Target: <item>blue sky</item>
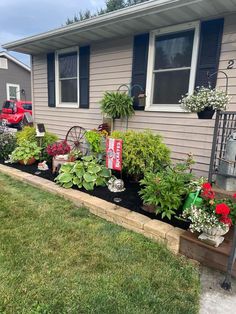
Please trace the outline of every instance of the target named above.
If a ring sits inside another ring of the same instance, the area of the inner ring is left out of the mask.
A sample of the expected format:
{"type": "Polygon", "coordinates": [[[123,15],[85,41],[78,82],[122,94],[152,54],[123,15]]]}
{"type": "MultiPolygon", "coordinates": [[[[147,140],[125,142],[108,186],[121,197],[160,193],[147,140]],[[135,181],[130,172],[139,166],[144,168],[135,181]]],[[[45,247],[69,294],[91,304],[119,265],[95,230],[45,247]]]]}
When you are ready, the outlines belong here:
{"type": "MultiPolygon", "coordinates": [[[[12,41],[29,36],[50,30],[61,26],[64,24],[68,17],[72,17],[81,10],[90,9],[91,11],[95,11],[103,6],[105,0],[0,0],[0,45],[12,41]]],[[[15,53],[10,53],[21,61],[29,65],[29,58],[27,55],[15,53]]],[[[0,46],[0,50],[2,50],[0,46]]]]}

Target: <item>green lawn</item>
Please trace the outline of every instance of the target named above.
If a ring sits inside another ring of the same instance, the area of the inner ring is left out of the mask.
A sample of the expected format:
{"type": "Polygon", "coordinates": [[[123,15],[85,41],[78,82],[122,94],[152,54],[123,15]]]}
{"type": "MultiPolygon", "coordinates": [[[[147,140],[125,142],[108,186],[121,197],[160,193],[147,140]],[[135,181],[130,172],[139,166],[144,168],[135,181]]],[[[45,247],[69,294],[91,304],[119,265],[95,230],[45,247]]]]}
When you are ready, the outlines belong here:
{"type": "Polygon", "coordinates": [[[77,208],[70,202],[0,174],[0,313],[35,313],[53,313],[57,314],[66,313],[137,314],[141,313],[172,314],[179,313],[184,314],[198,313],[199,293],[199,278],[198,269],[183,259],[174,256],[163,246],[153,242],[139,235],[107,222],[89,213],[87,209],[77,208]]]}

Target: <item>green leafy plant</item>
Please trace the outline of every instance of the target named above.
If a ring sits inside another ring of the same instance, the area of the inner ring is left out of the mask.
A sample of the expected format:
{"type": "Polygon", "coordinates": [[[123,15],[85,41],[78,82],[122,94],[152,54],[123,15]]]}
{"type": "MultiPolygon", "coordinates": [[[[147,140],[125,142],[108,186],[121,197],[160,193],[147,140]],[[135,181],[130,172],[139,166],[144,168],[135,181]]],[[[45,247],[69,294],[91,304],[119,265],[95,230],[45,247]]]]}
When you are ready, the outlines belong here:
{"type": "Polygon", "coordinates": [[[13,151],[10,157],[13,162],[21,161],[21,160],[26,164],[32,158],[39,159],[41,151],[41,149],[37,144],[37,142],[31,142],[24,140],[26,141],[22,141],[20,145],[13,151]]]}
{"type": "Polygon", "coordinates": [[[127,174],[138,180],[142,178],[147,171],[155,172],[166,166],[170,163],[170,151],[165,144],[164,144],[160,135],[152,133],[151,131],[138,132],[131,130],[126,131],[113,131],[111,137],[117,139],[123,139],[123,149],[122,153],[123,165],[123,171],[127,174]]]}
{"type": "Polygon", "coordinates": [[[103,98],[100,103],[102,112],[108,116],[114,119],[119,118],[130,117],[134,114],[133,103],[133,98],[126,94],[127,93],[119,92],[105,92],[103,98]]]}
{"type": "Polygon", "coordinates": [[[2,133],[1,135],[0,133],[0,159],[1,159],[5,160],[9,158],[9,155],[13,152],[16,147],[16,139],[15,134],[6,133],[2,133]]]}
{"type": "Polygon", "coordinates": [[[176,214],[176,212],[180,207],[183,202],[183,198],[190,192],[190,188],[189,183],[193,179],[193,175],[189,172],[189,166],[188,162],[184,163],[180,163],[173,166],[169,166],[162,170],[157,173],[150,172],[146,173],[144,179],[140,180],[140,183],[142,187],[139,193],[145,205],[153,205],[157,214],[161,214],[162,218],[167,217],[169,220],[173,214],[176,214]]]}
{"type": "Polygon", "coordinates": [[[95,157],[91,156],[86,156],[75,162],[63,164],[60,169],[59,174],[55,179],[56,183],[60,185],[65,188],[71,188],[74,184],[79,188],[84,188],[87,190],[93,190],[95,186],[105,186],[110,178],[111,176],[111,170],[106,168],[104,165],[98,163],[98,161],[95,157]]]}
{"type": "Polygon", "coordinates": [[[22,131],[18,132],[17,133],[16,138],[17,136],[17,143],[18,147],[22,142],[26,141],[33,142],[37,142],[38,146],[42,147],[41,151],[40,160],[49,160],[50,158],[46,151],[47,146],[52,144],[56,142],[58,140],[58,136],[50,132],[45,132],[45,133],[44,137],[40,138],[40,139],[36,137],[36,128],[31,126],[25,126],[22,131]]]}
{"type": "Polygon", "coordinates": [[[85,133],[85,137],[90,146],[91,152],[97,154],[101,154],[99,153],[105,152],[105,145],[101,145],[104,144],[104,138],[101,132],[100,132],[96,130],[90,130],[85,133]]]}

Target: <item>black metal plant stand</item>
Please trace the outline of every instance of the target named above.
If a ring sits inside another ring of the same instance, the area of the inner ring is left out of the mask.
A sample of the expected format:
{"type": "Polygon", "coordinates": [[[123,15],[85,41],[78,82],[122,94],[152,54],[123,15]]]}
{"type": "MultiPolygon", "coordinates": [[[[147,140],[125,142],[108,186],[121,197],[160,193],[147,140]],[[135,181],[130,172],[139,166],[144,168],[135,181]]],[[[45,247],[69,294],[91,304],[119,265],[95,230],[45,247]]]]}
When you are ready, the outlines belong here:
{"type": "Polygon", "coordinates": [[[221,286],[224,290],[230,290],[231,288],[231,280],[233,267],[236,259],[236,226],[234,226],[234,231],[232,247],[230,255],[228,261],[227,270],[225,278],[221,286]]]}

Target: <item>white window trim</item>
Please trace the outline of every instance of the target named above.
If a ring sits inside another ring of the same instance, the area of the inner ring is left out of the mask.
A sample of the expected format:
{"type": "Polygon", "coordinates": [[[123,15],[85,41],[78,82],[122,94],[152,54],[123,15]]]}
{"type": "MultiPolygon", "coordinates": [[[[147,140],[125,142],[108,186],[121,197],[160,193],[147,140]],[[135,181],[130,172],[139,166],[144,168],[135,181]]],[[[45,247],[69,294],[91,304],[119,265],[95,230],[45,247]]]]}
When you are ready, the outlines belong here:
{"type": "Polygon", "coordinates": [[[73,47],[57,50],[55,53],[55,84],[56,102],[56,107],[63,108],[79,108],[79,47],[77,46],[73,47]],[[68,53],[70,52],[77,52],[77,103],[64,102],[60,102],[60,97],[59,78],[59,64],[58,59],[59,55],[64,53],[68,53]]]}
{"type": "Polygon", "coordinates": [[[152,111],[175,112],[187,112],[181,108],[179,104],[152,104],[153,92],[153,87],[154,83],[153,74],[155,54],[155,37],[158,35],[176,33],[181,31],[195,29],[195,32],[193,44],[193,48],[190,73],[189,88],[188,93],[191,94],[194,92],[196,74],[197,66],[198,55],[200,35],[200,24],[199,20],[194,22],[188,23],[167,27],[156,30],[150,32],[149,48],[148,57],[147,77],[146,88],[146,97],[147,95],[146,102],[145,111],[152,111]]]}
{"type": "Polygon", "coordinates": [[[17,101],[21,98],[20,95],[21,97],[20,92],[20,85],[18,84],[6,83],[6,90],[7,96],[7,100],[10,100],[10,92],[9,87],[15,87],[17,88],[16,95],[16,99],[17,101]]]}

